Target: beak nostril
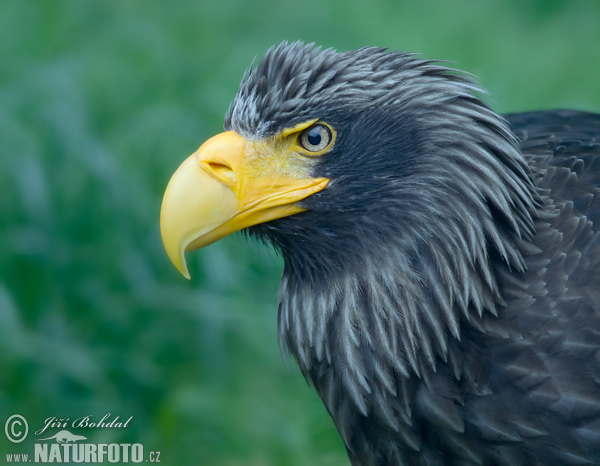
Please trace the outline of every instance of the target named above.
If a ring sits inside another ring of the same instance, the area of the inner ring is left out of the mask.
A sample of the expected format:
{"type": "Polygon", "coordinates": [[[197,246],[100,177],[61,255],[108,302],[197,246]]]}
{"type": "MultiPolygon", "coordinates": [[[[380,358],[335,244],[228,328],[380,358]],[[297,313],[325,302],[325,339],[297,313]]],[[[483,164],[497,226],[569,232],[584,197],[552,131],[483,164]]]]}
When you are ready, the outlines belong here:
{"type": "Polygon", "coordinates": [[[203,168],[212,176],[219,181],[228,184],[234,184],[237,180],[234,172],[232,168],[227,164],[222,162],[216,161],[204,161],[202,164],[203,168]]]}

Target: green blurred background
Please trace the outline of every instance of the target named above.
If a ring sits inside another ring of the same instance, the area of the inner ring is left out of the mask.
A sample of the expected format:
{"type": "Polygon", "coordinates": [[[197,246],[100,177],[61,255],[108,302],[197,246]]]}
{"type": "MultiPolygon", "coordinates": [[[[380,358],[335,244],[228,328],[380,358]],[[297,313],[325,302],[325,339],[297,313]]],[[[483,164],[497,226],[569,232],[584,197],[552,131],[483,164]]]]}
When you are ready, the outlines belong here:
{"type": "MultiPolygon", "coordinates": [[[[50,416],[74,419],[91,413],[96,420],[107,413],[133,419],[128,429],[89,432],[90,442],[140,442],[149,450],[161,450],[162,465],[347,465],[344,447],[316,394],[309,388],[293,362],[287,368],[280,355],[276,334],[276,295],[282,263],[273,251],[235,235],[189,256],[192,281],[185,281],[168,262],[157,230],[161,197],[172,172],[202,141],[222,129],[222,117],[247,65],[274,43],[299,39],[345,50],[372,44],[422,53],[424,57],[446,59],[479,77],[500,112],[562,107],[600,111],[600,2],[592,0],[539,1],[393,1],[375,0],[233,1],[23,1],[1,0],[0,15],[0,422],[16,412],[26,416],[33,432],[50,416]]],[[[32,452],[32,432],[26,441],[16,446],[0,435],[0,452],[32,452]]]]}

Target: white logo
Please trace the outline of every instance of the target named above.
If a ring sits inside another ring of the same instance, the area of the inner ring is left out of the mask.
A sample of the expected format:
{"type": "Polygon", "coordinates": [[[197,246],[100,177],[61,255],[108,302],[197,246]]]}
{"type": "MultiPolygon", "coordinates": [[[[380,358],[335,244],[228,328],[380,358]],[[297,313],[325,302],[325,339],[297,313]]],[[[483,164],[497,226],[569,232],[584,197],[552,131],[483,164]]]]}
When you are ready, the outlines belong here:
{"type": "Polygon", "coordinates": [[[56,443],[72,443],[76,442],[80,440],[86,440],[88,437],[73,434],[67,430],[62,430],[50,437],[39,439],[37,441],[56,439],[56,443]]]}
{"type": "MultiPolygon", "coordinates": [[[[119,416],[113,417],[109,412],[96,422],[91,415],[81,417],[71,423],[69,418],[61,418],[51,417],[46,419],[42,428],[35,432],[36,436],[45,433],[45,437],[37,439],[33,446],[33,451],[17,453],[6,453],[6,462],[37,463],[78,463],[91,464],[108,462],[121,464],[132,463],[161,463],[160,451],[145,451],[143,445],[139,443],[87,443],[88,437],[76,434],[65,428],[68,427],[77,431],[86,433],[100,429],[126,429],[132,420],[133,416],[124,421],[120,420],[119,416]],[[52,435],[45,431],[56,428],[62,429],[52,435]]],[[[14,414],[6,420],[4,429],[7,439],[13,443],[21,443],[27,438],[29,431],[29,426],[25,417],[19,414],[14,414]]]]}

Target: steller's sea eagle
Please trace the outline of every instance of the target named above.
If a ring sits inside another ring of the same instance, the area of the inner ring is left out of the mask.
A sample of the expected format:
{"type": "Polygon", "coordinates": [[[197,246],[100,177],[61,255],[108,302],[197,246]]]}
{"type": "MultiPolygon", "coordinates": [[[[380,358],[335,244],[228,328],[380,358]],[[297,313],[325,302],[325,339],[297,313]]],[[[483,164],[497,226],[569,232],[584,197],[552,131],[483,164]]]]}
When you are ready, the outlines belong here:
{"type": "Polygon", "coordinates": [[[411,54],[370,47],[342,53],[296,42],[272,48],[258,65],[247,71],[225,117],[225,132],[206,141],[174,174],[166,190],[161,211],[161,230],[166,251],[177,268],[189,279],[184,254],[241,229],[275,246],[285,261],[279,294],[278,327],[282,349],[290,352],[323,401],[345,443],[352,465],[504,464],[509,465],[600,464],[600,115],[564,110],[498,115],[480,99],[484,91],[467,75],[411,54]]]}

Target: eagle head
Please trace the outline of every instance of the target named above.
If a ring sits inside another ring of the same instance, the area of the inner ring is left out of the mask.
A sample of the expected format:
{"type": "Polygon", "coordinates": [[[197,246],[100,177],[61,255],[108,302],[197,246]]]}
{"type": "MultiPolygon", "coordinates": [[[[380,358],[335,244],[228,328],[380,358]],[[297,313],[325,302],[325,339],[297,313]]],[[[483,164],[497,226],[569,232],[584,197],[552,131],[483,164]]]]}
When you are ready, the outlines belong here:
{"type": "MultiPolygon", "coordinates": [[[[506,122],[482,101],[483,92],[468,75],[411,54],[370,47],[342,53],[296,42],[272,48],[258,65],[249,67],[225,117],[225,132],[206,141],[174,174],[165,193],[161,214],[161,230],[167,253],[177,268],[189,278],[183,255],[241,229],[275,246],[286,260],[279,295],[279,335],[282,346],[292,352],[305,375],[317,388],[348,445],[354,434],[343,416],[373,416],[394,430],[401,429],[402,417],[410,418],[409,406],[400,398],[401,380],[433,370],[436,360],[447,360],[449,343],[461,339],[461,320],[494,312],[503,301],[492,261],[516,271],[524,270],[521,244],[532,236],[538,198],[532,175],[506,122]]],[[[411,445],[409,433],[404,443],[411,445]]]]}

